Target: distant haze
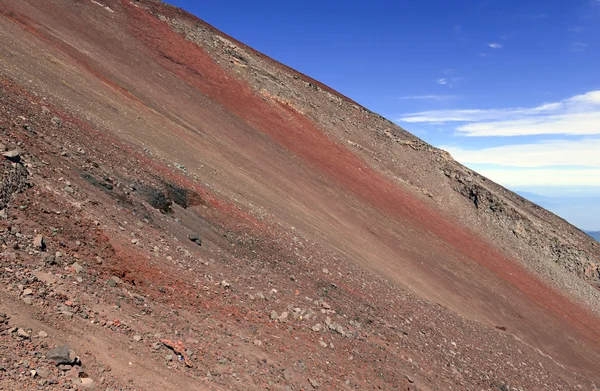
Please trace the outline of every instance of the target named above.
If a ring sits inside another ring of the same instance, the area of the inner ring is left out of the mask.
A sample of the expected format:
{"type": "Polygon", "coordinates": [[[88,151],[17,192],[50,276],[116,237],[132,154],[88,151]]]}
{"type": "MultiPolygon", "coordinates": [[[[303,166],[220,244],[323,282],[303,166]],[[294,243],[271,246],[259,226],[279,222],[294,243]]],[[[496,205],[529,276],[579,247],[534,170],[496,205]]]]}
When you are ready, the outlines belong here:
{"type": "Polygon", "coordinates": [[[556,189],[531,188],[526,190],[515,189],[517,193],[535,203],[545,208],[563,218],[579,228],[591,232],[596,231],[600,231],[600,193],[594,189],[566,189],[558,192],[556,189]]]}

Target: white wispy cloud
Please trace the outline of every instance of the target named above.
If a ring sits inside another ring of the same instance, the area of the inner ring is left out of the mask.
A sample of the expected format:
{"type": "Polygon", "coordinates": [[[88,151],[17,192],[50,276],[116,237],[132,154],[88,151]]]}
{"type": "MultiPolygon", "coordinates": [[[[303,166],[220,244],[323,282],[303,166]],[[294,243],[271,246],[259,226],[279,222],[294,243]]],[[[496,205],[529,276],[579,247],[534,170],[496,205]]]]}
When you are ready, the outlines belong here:
{"type": "Polygon", "coordinates": [[[407,100],[424,100],[441,101],[445,101],[457,99],[460,98],[456,95],[415,95],[411,96],[403,96],[398,99],[407,100]]]}
{"type": "Polygon", "coordinates": [[[462,76],[453,76],[451,77],[445,77],[437,79],[436,82],[438,84],[447,86],[451,88],[456,87],[462,82],[463,78],[462,76]]]}
{"type": "Polygon", "coordinates": [[[595,90],[557,102],[552,102],[533,107],[497,109],[468,109],[427,111],[407,114],[398,119],[402,122],[418,123],[442,124],[452,122],[459,122],[464,123],[455,128],[459,134],[469,136],[508,136],[554,134],[575,135],[595,135],[600,134],[600,90],[595,90]]]}
{"type": "Polygon", "coordinates": [[[503,48],[503,44],[495,42],[491,43],[489,43],[488,46],[493,49],[499,49],[503,48]]]}
{"type": "Polygon", "coordinates": [[[536,143],[509,145],[479,149],[466,149],[461,147],[451,146],[441,147],[449,152],[457,160],[465,164],[480,164],[528,168],[554,166],[580,166],[590,168],[600,168],[600,137],[591,139],[571,140],[553,140],[536,143]]]}
{"type": "Polygon", "coordinates": [[[537,169],[522,169],[518,170],[498,168],[483,168],[478,170],[479,173],[496,182],[510,188],[525,187],[548,187],[600,187],[600,169],[555,169],[551,168],[537,169]]]}
{"type": "Polygon", "coordinates": [[[584,51],[588,48],[588,44],[583,42],[575,42],[573,43],[572,43],[571,47],[573,51],[580,52],[584,51]]]}

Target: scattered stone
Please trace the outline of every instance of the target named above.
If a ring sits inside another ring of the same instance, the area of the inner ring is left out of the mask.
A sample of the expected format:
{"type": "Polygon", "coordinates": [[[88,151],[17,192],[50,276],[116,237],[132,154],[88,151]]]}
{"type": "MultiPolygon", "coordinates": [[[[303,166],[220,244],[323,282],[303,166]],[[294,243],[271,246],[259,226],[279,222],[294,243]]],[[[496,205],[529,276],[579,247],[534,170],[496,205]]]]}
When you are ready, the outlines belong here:
{"type": "MultiPolygon", "coordinates": [[[[75,379],[79,379],[80,375],[84,372],[83,371],[80,367],[73,366],[67,371],[66,375],[68,378],[75,379]]],[[[69,366],[71,365],[65,365],[65,367],[69,366]]]]}
{"type": "Polygon", "coordinates": [[[83,266],[76,262],[72,264],[71,267],[76,274],[78,274],[82,272],[84,268],[83,267],[83,266]]]}
{"type": "Polygon", "coordinates": [[[39,234],[37,235],[36,235],[33,241],[33,246],[37,249],[43,251],[45,250],[46,246],[45,240],[43,236],[44,235],[39,234]]]}
{"type": "Polygon", "coordinates": [[[138,335],[134,335],[133,340],[134,338],[134,341],[138,342],[142,340],[142,336],[138,335]]]}
{"type": "Polygon", "coordinates": [[[37,373],[37,376],[41,378],[45,378],[49,377],[51,373],[48,369],[42,368],[38,368],[36,369],[37,373]]]}
{"type": "Polygon", "coordinates": [[[273,310],[270,315],[270,318],[273,320],[277,320],[279,316],[277,312],[274,310],[273,310]]]}
{"type": "Polygon", "coordinates": [[[320,387],[320,383],[316,380],[311,378],[308,378],[309,382],[314,389],[318,389],[320,387]]]}
{"type": "Polygon", "coordinates": [[[195,234],[189,234],[188,237],[189,240],[197,244],[197,245],[202,246],[202,241],[199,235],[195,234]]]}
{"type": "Polygon", "coordinates": [[[193,366],[190,359],[188,354],[182,342],[180,341],[176,342],[166,339],[161,339],[161,342],[170,349],[172,350],[179,355],[181,360],[184,361],[184,362],[186,366],[191,368],[193,366]]]}
{"type": "Polygon", "coordinates": [[[112,276],[108,281],[107,279],[107,283],[110,287],[114,287],[120,284],[122,284],[122,280],[118,277],[116,276],[112,276]]]}
{"type": "Polygon", "coordinates": [[[17,336],[23,339],[30,339],[30,333],[26,331],[26,330],[22,328],[18,328],[17,331],[17,336]]]}
{"type": "Polygon", "coordinates": [[[92,387],[94,386],[94,382],[92,378],[81,378],[80,381],[82,386],[85,387],[92,387]]]}
{"type": "Polygon", "coordinates": [[[220,284],[223,288],[228,289],[231,287],[231,284],[229,283],[225,280],[223,280],[220,284]]]}
{"type": "Polygon", "coordinates": [[[15,149],[1,154],[7,159],[11,161],[16,163],[20,162],[21,153],[19,150],[15,149]]]}
{"type": "Polygon", "coordinates": [[[46,358],[50,361],[56,362],[56,365],[69,365],[75,363],[77,360],[75,353],[68,345],[62,345],[50,350],[46,354],[46,358]]]}
{"type": "Polygon", "coordinates": [[[52,123],[57,126],[61,126],[62,122],[62,120],[58,117],[54,116],[56,117],[52,117],[51,120],[52,123]]]}
{"type": "Polygon", "coordinates": [[[40,338],[47,338],[48,336],[47,332],[43,331],[41,331],[36,335],[40,338]]]}
{"type": "Polygon", "coordinates": [[[27,288],[23,290],[22,295],[23,296],[29,296],[33,294],[33,290],[29,288],[27,288]]]}
{"type": "Polygon", "coordinates": [[[278,319],[280,322],[284,322],[287,321],[288,316],[289,316],[288,312],[284,311],[285,312],[282,312],[280,316],[279,315],[278,319]]]}

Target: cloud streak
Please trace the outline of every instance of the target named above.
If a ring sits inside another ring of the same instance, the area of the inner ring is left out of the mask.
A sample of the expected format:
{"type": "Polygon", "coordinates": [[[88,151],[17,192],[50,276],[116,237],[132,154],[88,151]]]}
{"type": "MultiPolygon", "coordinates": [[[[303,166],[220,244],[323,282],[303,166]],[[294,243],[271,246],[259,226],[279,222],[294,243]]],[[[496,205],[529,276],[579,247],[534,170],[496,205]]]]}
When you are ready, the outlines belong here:
{"type": "Polygon", "coordinates": [[[523,169],[519,170],[498,168],[482,168],[477,171],[490,179],[507,187],[541,187],[545,186],[558,187],[587,187],[591,188],[600,187],[600,169],[554,169],[550,168],[538,169],[523,169]]]}
{"type": "Polygon", "coordinates": [[[503,44],[494,42],[495,43],[489,43],[488,46],[493,49],[501,49],[503,48],[503,44]]]}
{"type": "Polygon", "coordinates": [[[508,145],[474,150],[451,146],[443,147],[457,160],[466,164],[478,164],[495,165],[509,167],[525,167],[530,168],[550,166],[575,166],[600,169],[600,138],[594,139],[570,140],[554,140],[531,144],[508,145]]]}
{"type": "Polygon", "coordinates": [[[468,109],[427,111],[407,114],[399,118],[399,122],[416,123],[443,124],[456,122],[461,124],[455,128],[459,135],[470,136],[507,136],[557,134],[568,135],[600,135],[600,89],[557,102],[552,102],[529,108],[483,109],[468,109]]]}

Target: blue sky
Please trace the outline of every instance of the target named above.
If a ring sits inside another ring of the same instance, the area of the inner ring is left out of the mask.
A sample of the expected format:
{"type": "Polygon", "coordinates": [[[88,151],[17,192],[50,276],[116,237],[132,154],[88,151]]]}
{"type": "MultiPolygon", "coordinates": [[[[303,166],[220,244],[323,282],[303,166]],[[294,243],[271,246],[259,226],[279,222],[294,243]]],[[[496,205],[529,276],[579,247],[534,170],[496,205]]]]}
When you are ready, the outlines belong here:
{"type": "Polygon", "coordinates": [[[544,197],[547,207],[584,229],[600,230],[600,0],[549,0],[543,1],[485,0],[450,2],[445,0],[348,2],[307,0],[302,2],[262,1],[258,2],[238,1],[201,2],[188,0],[170,0],[172,4],[182,7],[223,31],[264,53],[334,88],[434,145],[446,149],[459,161],[511,189],[544,197]]]}

